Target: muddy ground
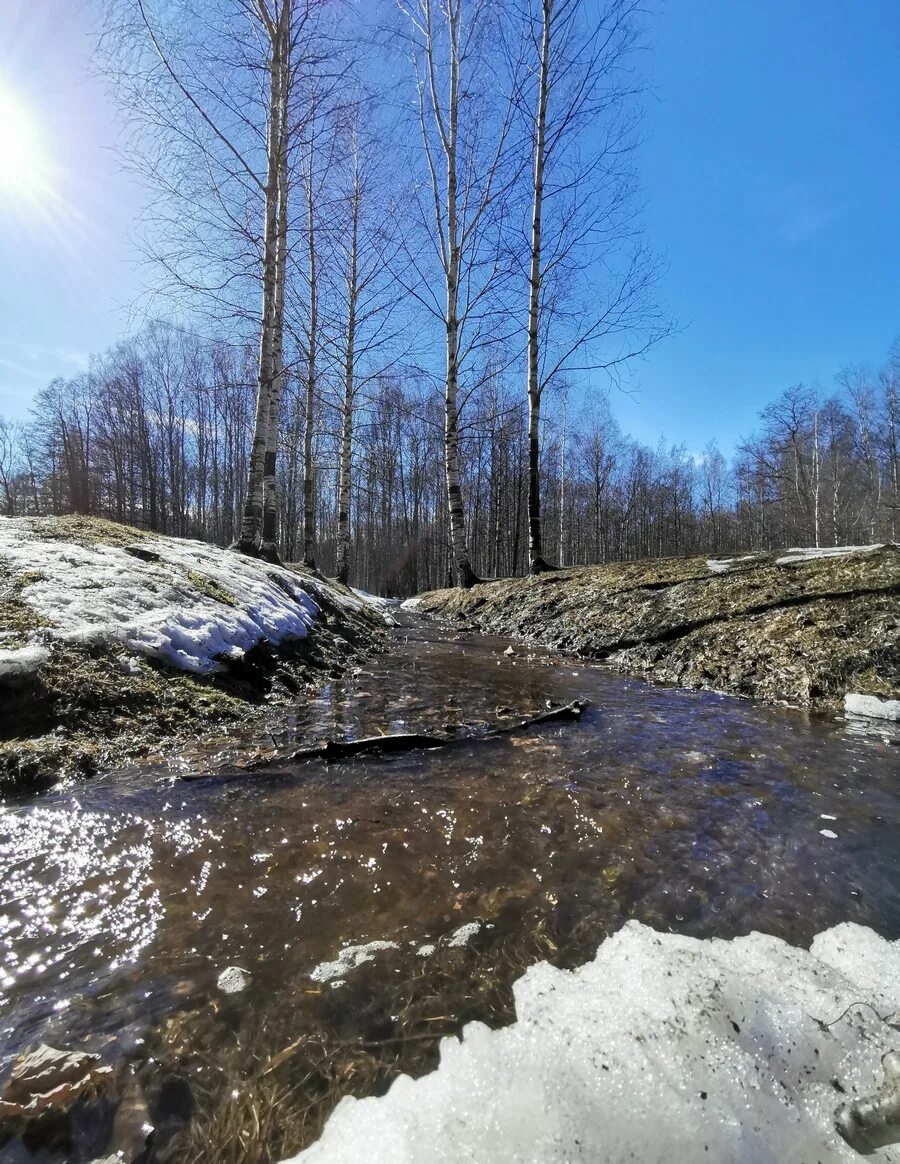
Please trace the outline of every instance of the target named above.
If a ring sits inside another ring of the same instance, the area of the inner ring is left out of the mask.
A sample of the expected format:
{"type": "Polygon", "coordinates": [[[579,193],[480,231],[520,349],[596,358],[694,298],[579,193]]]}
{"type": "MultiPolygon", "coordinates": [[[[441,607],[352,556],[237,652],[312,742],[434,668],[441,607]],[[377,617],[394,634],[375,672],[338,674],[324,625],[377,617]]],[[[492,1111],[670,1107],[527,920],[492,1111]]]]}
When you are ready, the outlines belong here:
{"type": "Polygon", "coordinates": [[[896,699],[900,694],[900,547],[887,546],[845,555],[779,563],[778,554],[762,554],[711,566],[705,558],[668,559],[556,570],[532,578],[489,581],[467,589],[435,591],[419,597],[416,608],[488,633],[517,637],[606,662],[620,670],[694,689],[709,689],[800,706],[838,709],[845,692],[860,692],[896,699]]]}

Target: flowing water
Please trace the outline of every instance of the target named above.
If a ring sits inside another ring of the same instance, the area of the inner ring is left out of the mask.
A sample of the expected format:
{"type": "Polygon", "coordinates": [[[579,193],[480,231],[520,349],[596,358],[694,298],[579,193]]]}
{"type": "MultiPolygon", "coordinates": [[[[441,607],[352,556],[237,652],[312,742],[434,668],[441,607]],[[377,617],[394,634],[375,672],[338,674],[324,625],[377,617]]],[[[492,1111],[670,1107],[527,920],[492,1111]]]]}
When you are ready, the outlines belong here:
{"type": "MultiPolygon", "coordinates": [[[[336,1047],[392,1059],[376,1086],[398,1069],[423,1069],[434,1061],[433,1038],[473,1018],[509,1020],[508,985],[528,963],[544,956],[566,966],[582,961],[628,918],[699,936],[729,936],[759,929],[799,943],[838,921],[853,920],[900,937],[900,748],[878,732],[854,735],[847,724],[716,695],[647,685],[578,660],[506,642],[418,625],[398,631],[393,649],[327,689],[297,717],[277,720],[272,748],[288,750],[299,741],[493,721],[581,697],[592,701],[580,722],[552,723],[500,739],[329,765],[317,760],[241,775],[225,772],[187,783],[169,768],[123,771],[0,810],[0,1077],[14,1055],[40,1042],[87,1049],[134,1064],[159,1107],[159,1080],[180,1082],[182,1125],[191,1117],[205,1138],[223,1100],[284,1077],[280,1117],[371,1085],[357,1067],[335,1080],[336,1047]],[[216,981],[229,965],[242,969],[247,989],[226,995],[216,981]]],[[[243,1156],[222,1148],[214,1159],[264,1159],[311,1135],[308,1123],[292,1134],[258,1133],[259,1146],[243,1156]]],[[[183,1145],[157,1158],[200,1159],[183,1145]]],[[[210,762],[200,748],[182,767],[210,762]]]]}

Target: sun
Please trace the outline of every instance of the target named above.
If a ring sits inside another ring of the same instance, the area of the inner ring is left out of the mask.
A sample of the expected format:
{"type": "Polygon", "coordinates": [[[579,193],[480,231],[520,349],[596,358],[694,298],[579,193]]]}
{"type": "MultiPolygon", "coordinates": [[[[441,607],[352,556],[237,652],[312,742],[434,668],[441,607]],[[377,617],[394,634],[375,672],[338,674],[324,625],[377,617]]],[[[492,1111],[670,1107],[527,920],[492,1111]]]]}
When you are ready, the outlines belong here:
{"type": "Polygon", "coordinates": [[[47,188],[48,164],[39,129],[25,105],[9,90],[0,83],[0,193],[13,198],[19,196],[29,199],[38,199],[47,188]]]}

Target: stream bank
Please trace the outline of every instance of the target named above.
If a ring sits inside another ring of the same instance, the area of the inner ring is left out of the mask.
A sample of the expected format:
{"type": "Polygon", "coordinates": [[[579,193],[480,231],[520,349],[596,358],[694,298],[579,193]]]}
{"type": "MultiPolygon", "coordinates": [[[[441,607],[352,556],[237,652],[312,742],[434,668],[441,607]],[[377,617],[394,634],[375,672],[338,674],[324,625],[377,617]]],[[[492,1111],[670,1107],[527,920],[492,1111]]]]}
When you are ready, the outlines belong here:
{"type": "Polygon", "coordinates": [[[299,704],[384,641],[383,604],[297,567],[275,566],[200,542],[159,536],[104,520],[72,517],[0,520],[0,793],[46,787],[67,776],[88,775],[131,761],[154,762],[176,755],[186,743],[238,731],[264,734],[274,708],[299,704]]]}
{"type": "Polygon", "coordinates": [[[893,700],[900,698],[900,547],[889,545],[755,554],[727,560],[699,558],[653,560],[555,570],[533,577],[487,581],[470,588],[430,592],[411,600],[408,606],[487,633],[514,637],[602,661],[618,670],[683,687],[732,693],[768,702],[838,711],[847,692],[893,700]]]}

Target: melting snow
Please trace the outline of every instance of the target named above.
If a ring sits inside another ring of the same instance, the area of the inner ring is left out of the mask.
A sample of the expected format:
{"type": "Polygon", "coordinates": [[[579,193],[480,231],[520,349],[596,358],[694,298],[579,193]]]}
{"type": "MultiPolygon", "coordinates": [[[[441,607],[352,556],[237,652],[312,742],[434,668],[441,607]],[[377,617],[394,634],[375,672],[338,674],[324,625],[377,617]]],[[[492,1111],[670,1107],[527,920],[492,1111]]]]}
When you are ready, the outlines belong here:
{"type": "Polygon", "coordinates": [[[382,611],[392,607],[399,607],[401,604],[399,599],[374,595],[368,592],[354,587],[350,587],[352,593],[365,603],[382,611]]]}
{"type": "Polygon", "coordinates": [[[759,554],[749,554],[744,556],[727,559],[708,559],[706,564],[710,572],[718,574],[727,573],[736,565],[743,562],[753,560],[759,557],[759,554]]]}
{"type": "Polygon", "coordinates": [[[858,716],[896,721],[900,721],[900,700],[882,699],[876,696],[854,693],[848,693],[844,699],[844,709],[846,713],[858,716]]]}
{"type": "Polygon", "coordinates": [[[787,550],[784,555],[776,560],[776,565],[789,565],[818,558],[840,557],[860,552],[870,552],[884,548],[882,544],[872,544],[868,545],[810,548],[792,548],[787,550]]]}
{"type": "Polygon", "coordinates": [[[216,671],[219,657],[238,658],[265,639],[276,645],[284,640],[304,638],[320,610],[307,584],[294,572],[196,541],[161,537],[137,541],[134,548],[159,560],[146,561],[121,548],[104,545],[84,546],[67,540],[42,540],[28,520],[0,519],[0,554],[14,573],[33,572],[36,578],[22,587],[19,597],[50,623],[24,651],[0,651],[0,674],[39,665],[42,643],[49,639],[86,643],[118,642],[134,654],[155,658],[173,667],[197,673],[216,671]]]}
{"type": "Polygon", "coordinates": [[[470,922],[459,927],[450,937],[446,943],[448,947],[455,948],[460,948],[466,946],[471,939],[479,932],[482,927],[482,923],[478,922],[470,922]]]}
{"type": "Polygon", "coordinates": [[[18,649],[0,650],[0,679],[28,673],[35,670],[49,658],[49,651],[45,648],[38,645],[29,645],[18,649]]]}
{"type": "Polygon", "coordinates": [[[241,968],[234,966],[228,966],[219,975],[217,979],[217,985],[223,992],[228,994],[241,992],[247,987],[247,977],[245,972],[241,968]]]}
{"type": "MultiPolygon", "coordinates": [[[[702,1160],[740,1164],[774,1161],[851,1162],[860,1158],[835,1131],[835,1111],[842,1102],[873,1092],[881,1083],[881,1055],[900,1046],[900,1032],[878,1017],[900,1007],[900,947],[857,925],[843,924],[815,938],[810,953],[758,933],[726,942],[661,934],[632,921],[601,946],[593,962],[573,972],[535,965],[513,986],[519,1021],[497,1032],[475,1022],[465,1028],[463,1041],[443,1040],[439,1069],[420,1079],[400,1077],[383,1098],[344,1099],[335,1110],[320,1141],[294,1159],[302,1164],[352,1164],[376,1154],[380,1164],[475,1162],[538,1164],[639,1160],[644,1164],[702,1160]]],[[[883,1164],[900,1161],[899,1145],[879,1152],[883,1164]]]]}

